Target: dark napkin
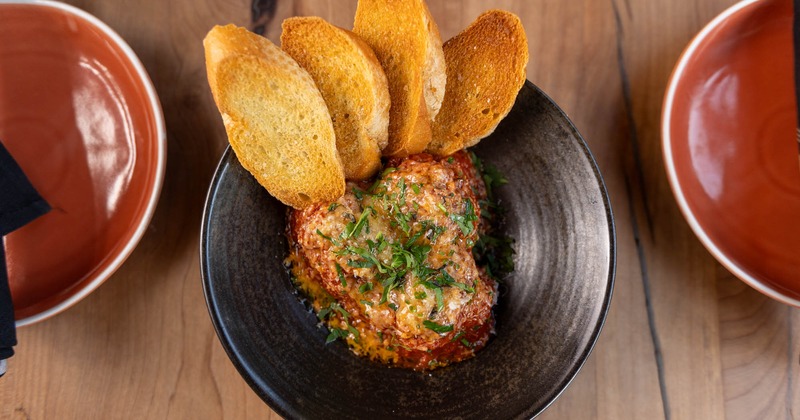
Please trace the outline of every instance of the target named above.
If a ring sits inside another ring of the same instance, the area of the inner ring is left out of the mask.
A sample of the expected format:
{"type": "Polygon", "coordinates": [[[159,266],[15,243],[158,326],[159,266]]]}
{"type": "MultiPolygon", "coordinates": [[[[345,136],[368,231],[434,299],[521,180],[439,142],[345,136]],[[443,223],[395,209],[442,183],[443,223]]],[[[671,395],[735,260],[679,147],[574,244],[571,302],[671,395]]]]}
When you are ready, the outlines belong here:
{"type": "Polygon", "coordinates": [[[0,141],[0,360],[6,359],[14,354],[13,346],[17,344],[13,305],[8,280],[4,246],[2,237],[21,227],[50,210],[48,203],[38,194],[16,162],[0,141]]]}

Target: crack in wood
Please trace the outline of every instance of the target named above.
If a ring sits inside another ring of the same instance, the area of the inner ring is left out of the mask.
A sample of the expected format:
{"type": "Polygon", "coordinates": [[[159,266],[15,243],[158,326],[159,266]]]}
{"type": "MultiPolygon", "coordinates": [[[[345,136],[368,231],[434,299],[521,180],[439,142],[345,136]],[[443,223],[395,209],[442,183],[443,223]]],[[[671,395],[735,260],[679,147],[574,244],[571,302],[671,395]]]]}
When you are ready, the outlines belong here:
{"type": "MultiPolygon", "coordinates": [[[[628,202],[635,245],[640,268],[647,318],[653,346],[664,417],[667,420],[671,420],[671,413],[666,384],[662,347],[656,326],[654,311],[652,303],[650,284],[645,252],[641,239],[640,230],[633,199],[630,178],[626,170],[624,177],[626,194],[629,199],[628,202]]],[[[628,129],[628,137],[633,153],[635,174],[638,178],[639,192],[644,204],[646,223],[652,239],[654,237],[652,219],[648,207],[648,201],[644,181],[642,162],[636,125],[633,113],[632,98],[630,83],[625,64],[623,41],[624,28],[616,0],[611,0],[616,26],[616,37],[617,57],[628,129]]],[[[632,13],[628,1],[624,0],[628,14],[632,19],[632,13]]]]}
{"type": "MultiPolygon", "coordinates": [[[[632,200],[628,200],[629,206],[629,211],[631,216],[633,233],[637,255],[639,262],[643,287],[648,324],[654,349],[654,354],[664,414],[664,419],[670,420],[671,416],[667,393],[662,348],[659,336],[656,328],[654,312],[652,305],[650,285],[649,278],[644,249],[641,243],[641,238],[635,211],[632,200]]],[[[625,176],[625,184],[626,194],[630,197],[631,191],[629,178],[625,176]]]]}
{"type": "Polygon", "coordinates": [[[632,151],[634,162],[634,169],[637,179],[639,188],[638,189],[642,199],[647,227],[651,237],[655,242],[654,226],[649,205],[649,201],[646,188],[644,186],[644,174],[638,133],[633,112],[632,96],[630,82],[625,62],[623,43],[624,28],[619,10],[615,1],[611,0],[614,14],[616,26],[616,35],[617,57],[626,116],[628,127],[628,137],[632,151]]]}
{"type": "Polygon", "coordinates": [[[260,35],[265,35],[267,26],[269,25],[275,16],[277,8],[277,0],[252,0],[251,7],[251,31],[260,35]]]}

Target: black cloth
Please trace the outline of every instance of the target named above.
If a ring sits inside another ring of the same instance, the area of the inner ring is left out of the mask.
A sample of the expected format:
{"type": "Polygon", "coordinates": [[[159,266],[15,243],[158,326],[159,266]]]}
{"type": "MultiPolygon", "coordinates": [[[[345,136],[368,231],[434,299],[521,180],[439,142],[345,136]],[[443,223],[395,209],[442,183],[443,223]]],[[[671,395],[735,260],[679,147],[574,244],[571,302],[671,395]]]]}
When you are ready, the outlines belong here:
{"type": "Polygon", "coordinates": [[[13,307],[7,274],[4,245],[2,237],[21,227],[50,210],[48,203],[42,198],[31,184],[19,166],[0,141],[0,359],[6,359],[14,354],[13,347],[17,342],[13,307]]]}

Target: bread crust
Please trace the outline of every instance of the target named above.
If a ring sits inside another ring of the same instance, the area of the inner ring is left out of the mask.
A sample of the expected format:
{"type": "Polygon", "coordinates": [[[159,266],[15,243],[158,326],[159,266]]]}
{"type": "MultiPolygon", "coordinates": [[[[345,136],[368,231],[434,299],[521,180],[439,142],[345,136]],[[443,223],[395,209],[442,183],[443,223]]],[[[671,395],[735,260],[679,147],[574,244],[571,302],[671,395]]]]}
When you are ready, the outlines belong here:
{"type": "Polygon", "coordinates": [[[490,10],[480,15],[477,19],[459,34],[446,42],[443,47],[447,66],[448,83],[442,107],[432,126],[433,138],[426,151],[441,156],[452,154],[461,149],[475,145],[483,138],[491,134],[512,107],[518,93],[526,79],[526,68],[529,57],[527,39],[519,18],[512,13],[500,10],[490,10]]]}
{"type": "Polygon", "coordinates": [[[337,149],[342,160],[346,180],[361,180],[369,178],[380,168],[381,151],[388,143],[389,112],[390,100],[387,80],[381,65],[370,47],[353,32],[334,26],[319,17],[295,17],[284,20],[282,25],[281,48],[296,60],[313,78],[325,101],[331,115],[336,136],[337,149]]]}
{"type": "Polygon", "coordinates": [[[383,149],[383,156],[400,157],[421,152],[426,148],[431,139],[430,122],[439,111],[445,92],[446,77],[443,51],[438,29],[423,0],[359,0],[356,13],[353,31],[363,39],[372,48],[385,71],[389,86],[391,102],[388,146],[383,149]]]}
{"type": "Polygon", "coordinates": [[[344,194],[345,180],[341,162],[336,150],[335,137],[332,122],[324,101],[310,76],[295,61],[267,39],[233,25],[213,27],[204,40],[207,74],[213,96],[221,114],[231,146],[240,162],[270,194],[285,204],[298,209],[319,202],[331,202],[344,194]]]}

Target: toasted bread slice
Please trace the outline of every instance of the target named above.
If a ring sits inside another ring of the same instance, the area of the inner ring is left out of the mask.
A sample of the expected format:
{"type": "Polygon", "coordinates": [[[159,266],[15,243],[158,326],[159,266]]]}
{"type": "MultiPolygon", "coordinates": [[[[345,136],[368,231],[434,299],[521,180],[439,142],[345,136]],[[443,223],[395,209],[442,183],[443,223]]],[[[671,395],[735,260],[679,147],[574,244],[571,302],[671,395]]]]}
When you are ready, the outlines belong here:
{"type": "Polygon", "coordinates": [[[282,25],[281,48],[299,63],[313,78],[325,101],[333,121],[337,147],[344,169],[346,179],[361,180],[371,177],[380,167],[381,150],[387,145],[390,101],[387,80],[382,68],[370,47],[354,33],[334,26],[319,17],[297,17],[284,20],[282,25]]]}
{"type": "Polygon", "coordinates": [[[301,208],[316,202],[333,202],[344,193],[345,181],[342,166],[336,150],[335,136],[331,119],[323,99],[310,76],[290,57],[267,39],[233,25],[213,27],[204,40],[207,74],[214,98],[221,114],[232,147],[242,165],[277,199],[294,208],[301,208]]]}
{"type": "Polygon", "coordinates": [[[356,12],[353,31],[362,38],[373,49],[387,76],[391,101],[389,133],[389,144],[383,151],[384,156],[405,156],[423,151],[431,139],[430,123],[439,111],[445,92],[446,74],[441,38],[424,0],[359,0],[356,12]]]}
{"type": "Polygon", "coordinates": [[[529,56],[526,34],[518,17],[506,11],[490,10],[482,14],[462,32],[445,43],[443,47],[447,66],[447,87],[442,107],[432,126],[433,138],[428,147],[429,152],[442,156],[451,154],[463,148],[475,145],[483,138],[491,134],[499,123],[510,111],[520,90],[526,79],[526,68],[529,56]]]}

